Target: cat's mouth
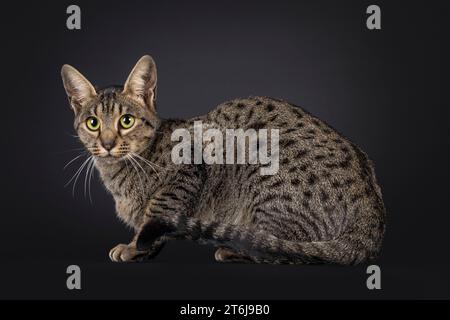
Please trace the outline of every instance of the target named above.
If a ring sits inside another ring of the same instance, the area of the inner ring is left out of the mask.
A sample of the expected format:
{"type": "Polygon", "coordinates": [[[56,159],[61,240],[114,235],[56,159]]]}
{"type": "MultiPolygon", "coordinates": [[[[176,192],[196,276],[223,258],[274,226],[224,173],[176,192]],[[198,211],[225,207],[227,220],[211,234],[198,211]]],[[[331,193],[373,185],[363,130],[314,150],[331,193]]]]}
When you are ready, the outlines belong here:
{"type": "Polygon", "coordinates": [[[115,154],[110,152],[106,152],[101,154],[96,155],[97,158],[108,162],[114,162],[119,161],[125,158],[126,158],[127,155],[125,154],[115,154]]]}

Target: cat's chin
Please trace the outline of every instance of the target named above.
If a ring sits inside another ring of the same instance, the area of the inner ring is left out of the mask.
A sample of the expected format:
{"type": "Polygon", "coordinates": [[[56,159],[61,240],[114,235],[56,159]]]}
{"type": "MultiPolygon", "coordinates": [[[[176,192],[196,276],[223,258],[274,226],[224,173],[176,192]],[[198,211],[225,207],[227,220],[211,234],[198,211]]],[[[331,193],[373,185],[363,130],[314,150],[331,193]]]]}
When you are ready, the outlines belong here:
{"type": "Polygon", "coordinates": [[[118,157],[116,156],[109,155],[105,156],[96,156],[96,161],[101,162],[107,164],[112,164],[117,163],[124,160],[125,158],[124,156],[118,157]]]}

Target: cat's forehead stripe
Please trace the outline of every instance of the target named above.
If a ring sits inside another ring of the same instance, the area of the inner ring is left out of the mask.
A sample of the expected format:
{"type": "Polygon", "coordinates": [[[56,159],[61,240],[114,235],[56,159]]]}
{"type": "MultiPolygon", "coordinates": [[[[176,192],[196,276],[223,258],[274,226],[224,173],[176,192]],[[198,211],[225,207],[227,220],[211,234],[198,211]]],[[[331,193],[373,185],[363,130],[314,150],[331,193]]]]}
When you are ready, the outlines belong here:
{"type": "Polygon", "coordinates": [[[118,114],[120,115],[127,112],[130,108],[130,106],[120,101],[120,100],[109,97],[108,99],[104,98],[99,101],[95,104],[90,107],[89,112],[90,113],[98,117],[104,116],[109,114],[113,115],[118,114]]]}

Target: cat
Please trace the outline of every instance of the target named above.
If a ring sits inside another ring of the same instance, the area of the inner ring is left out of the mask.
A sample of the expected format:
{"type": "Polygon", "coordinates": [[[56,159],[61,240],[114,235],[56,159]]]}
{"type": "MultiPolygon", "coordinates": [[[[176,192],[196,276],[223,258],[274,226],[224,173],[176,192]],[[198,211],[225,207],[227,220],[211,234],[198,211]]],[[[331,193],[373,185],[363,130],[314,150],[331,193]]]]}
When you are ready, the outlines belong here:
{"type": "Polygon", "coordinates": [[[110,260],[117,262],[140,261],[155,257],[167,241],[175,239],[187,239],[216,246],[215,259],[220,262],[240,262],[286,264],[330,264],[351,265],[374,261],[379,256],[385,229],[385,209],[380,188],[377,182],[373,165],[364,152],[325,123],[301,108],[284,101],[267,97],[253,97],[232,100],[221,104],[207,114],[187,120],[160,119],[156,111],[156,94],[157,76],[156,65],[152,57],[145,55],[135,64],[124,85],[97,89],[76,69],[68,65],[63,66],[61,72],[64,87],[75,115],[74,126],[79,138],[93,157],[95,165],[105,186],[113,196],[118,217],[136,232],[130,244],[119,244],[109,251],[110,260]],[[279,129],[279,171],[273,175],[260,175],[261,164],[175,164],[171,159],[171,152],[175,142],[170,139],[175,129],[186,128],[191,131],[194,121],[200,121],[212,128],[279,129]]]}

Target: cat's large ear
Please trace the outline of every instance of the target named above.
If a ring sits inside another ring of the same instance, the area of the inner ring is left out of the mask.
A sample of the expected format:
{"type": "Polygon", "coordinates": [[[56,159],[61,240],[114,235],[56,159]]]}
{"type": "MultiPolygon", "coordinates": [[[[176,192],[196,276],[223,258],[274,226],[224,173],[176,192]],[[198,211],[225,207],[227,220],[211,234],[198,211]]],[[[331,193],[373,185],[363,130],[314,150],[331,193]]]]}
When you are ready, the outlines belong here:
{"type": "Polygon", "coordinates": [[[90,100],[96,96],[96,92],[94,87],[92,85],[83,75],[70,65],[63,65],[61,70],[61,74],[64,86],[71,105],[76,115],[84,105],[85,106],[90,100]]]}
{"type": "Polygon", "coordinates": [[[123,93],[137,100],[155,113],[156,88],[157,76],[156,65],[152,57],[148,55],[145,55],[137,62],[127,79],[124,86],[123,93]]]}

